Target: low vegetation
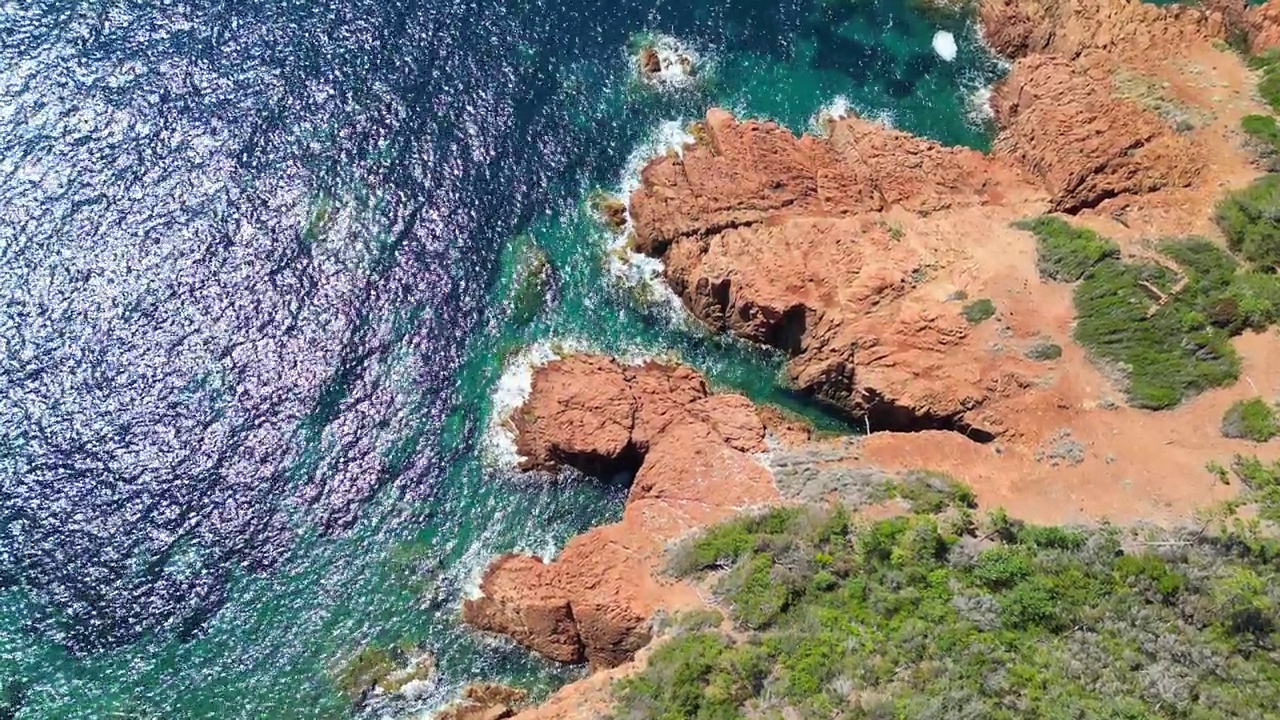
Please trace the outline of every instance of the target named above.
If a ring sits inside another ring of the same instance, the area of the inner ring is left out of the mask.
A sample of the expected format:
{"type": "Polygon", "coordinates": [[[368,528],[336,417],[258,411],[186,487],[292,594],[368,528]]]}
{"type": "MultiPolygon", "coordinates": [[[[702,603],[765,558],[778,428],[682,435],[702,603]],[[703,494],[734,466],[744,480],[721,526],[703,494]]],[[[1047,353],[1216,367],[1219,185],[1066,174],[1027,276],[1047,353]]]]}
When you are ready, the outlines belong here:
{"type": "Polygon", "coordinates": [[[1257,88],[1259,96],[1274,112],[1280,112],[1280,50],[1270,50],[1249,59],[1248,63],[1251,68],[1259,72],[1260,80],[1257,88]]]}
{"type": "Polygon", "coordinates": [[[972,325],[977,325],[992,317],[995,313],[996,308],[993,302],[988,298],[981,298],[965,305],[962,309],[962,316],[972,325]]]}
{"type": "Polygon", "coordinates": [[[1280,174],[1262,176],[1246,188],[1227,194],[1216,207],[1215,220],[1225,236],[1231,250],[1259,268],[1273,273],[1280,265],[1280,174]]]}
{"type": "Polygon", "coordinates": [[[1105,259],[1119,257],[1119,249],[1115,243],[1086,228],[1077,228],[1054,216],[1042,216],[1019,222],[1014,226],[1032,232],[1037,240],[1037,267],[1042,278],[1060,282],[1075,282],[1081,279],[1086,272],[1105,259]]]}
{"type": "Polygon", "coordinates": [[[1132,405],[1153,409],[1168,408],[1201,391],[1235,382],[1240,372],[1240,359],[1228,340],[1245,329],[1263,330],[1280,319],[1280,278],[1268,272],[1242,268],[1231,255],[1208,240],[1197,238],[1165,241],[1156,248],[1167,262],[1122,262],[1113,243],[1087,230],[1074,228],[1058,218],[1042,217],[1018,225],[1036,235],[1040,270],[1043,276],[1060,281],[1079,280],[1073,297],[1077,316],[1074,339],[1089,351],[1093,359],[1117,371],[1127,382],[1127,398],[1132,405]]]}
{"type": "Polygon", "coordinates": [[[1255,442],[1266,442],[1280,434],[1280,421],[1278,423],[1276,407],[1257,397],[1247,400],[1237,401],[1225,412],[1221,426],[1221,434],[1226,438],[1246,439],[1255,442]]]}
{"type": "Polygon", "coordinates": [[[1062,354],[1062,347],[1056,343],[1048,342],[1039,342],[1027,349],[1024,356],[1032,360],[1044,362],[1056,360],[1060,358],[1062,354]]]}
{"type": "MultiPolygon", "coordinates": [[[[1258,535],[1197,533],[1151,539],[1111,528],[1089,530],[1023,525],[996,511],[978,525],[967,508],[951,506],[940,516],[918,513],[872,523],[856,523],[842,507],[778,509],[725,523],[688,542],[680,574],[718,571],[714,592],[736,629],[730,634],[702,621],[674,633],[653,652],[644,671],[618,685],[616,719],[675,718],[1133,718],[1266,718],[1280,705],[1280,610],[1279,543],[1258,535]]],[[[1280,488],[1280,468],[1241,459],[1232,467],[1259,487],[1280,488]]]]}
{"type": "Polygon", "coordinates": [[[1241,119],[1241,128],[1250,139],[1249,148],[1258,158],[1262,166],[1267,170],[1273,172],[1280,169],[1280,129],[1275,118],[1269,115],[1251,114],[1241,119]]]}

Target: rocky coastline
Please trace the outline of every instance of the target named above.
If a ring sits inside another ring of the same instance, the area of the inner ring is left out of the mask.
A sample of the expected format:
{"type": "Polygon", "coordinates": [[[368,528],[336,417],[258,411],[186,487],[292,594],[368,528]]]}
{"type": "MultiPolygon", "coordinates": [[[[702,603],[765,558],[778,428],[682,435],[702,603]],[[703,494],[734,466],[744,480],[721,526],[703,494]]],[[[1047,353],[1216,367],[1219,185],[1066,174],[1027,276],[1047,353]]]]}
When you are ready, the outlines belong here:
{"type": "MultiPolygon", "coordinates": [[[[514,553],[495,559],[463,609],[463,620],[559,662],[588,663],[594,672],[518,718],[589,717],[608,706],[608,682],[643,661],[655,616],[705,605],[699,589],[664,575],[668,546],[695,531],[748,509],[841,492],[831,473],[891,473],[927,468],[945,471],[971,486],[980,505],[1036,522],[1177,524],[1238,490],[1188,472],[1236,451],[1232,440],[1206,431],[1230,404],[1255,393],[1244,382],[1204,393],[1167,411],[1129,408],[1114,376],[1071,340],[1074,315],[1070,286],[1042,277],[1033,236],[1013,223],[1053,212],[1115,240],[1123,258],[1148,258],[1151,237],[1217,236],[1212,209],[1225,190],[1243,187],[1260,174],[1239,133],[1241,118],[1259,110],[1254,77],[1230,45],[1256,53],[1280,44],[1280,3],[1247,8],[1241,1],[1158,7],[1135,0],[981,0],[977,7],[986,41],[1012,64],[990,99],[998,131],[990,153],[951,148],[858,118],[833,120],[824,137],[797,136],[772,123],[740,120],[714,109],[690,132],[697,142],[648,163],[625,208],[635,250],[662,261],[665,279],[691,314],[711,329],[783,351],[788,383],[865,425],[870,432],[859,439],[820,440],[739,395],[714,393],[691,368],[653,362],[632,366],[607,357],[576,355],[537,368],[529,398],[512,416],[523,469],[636,474],[621,519],[573,538],[552,562],[514,553]]],[[[1280,361],[1280,340],[1272,333],[1236,337],[1245,376],[1264,382],[1280,361]]],[[[610,220],[624,224],[615,205],[610,220]]]]}

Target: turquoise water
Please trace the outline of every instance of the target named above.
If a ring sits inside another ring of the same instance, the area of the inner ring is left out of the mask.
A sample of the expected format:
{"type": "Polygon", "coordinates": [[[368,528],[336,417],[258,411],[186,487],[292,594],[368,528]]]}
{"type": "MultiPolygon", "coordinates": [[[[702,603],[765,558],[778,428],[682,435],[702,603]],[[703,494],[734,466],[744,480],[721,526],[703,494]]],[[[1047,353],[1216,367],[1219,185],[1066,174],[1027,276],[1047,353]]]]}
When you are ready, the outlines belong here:
{"type": "Polygon", "coordinates": [[[503,679],[543,695],[583,671],[544,663],[508,643],[470,633],[456,621],[459,603],[491,556],[512,549],[551,555],[572,535],[620,515],[627,479],[533,478],[510,472],[494,442],[494,395],[529,346],[559,346],[678,358],[706,372],[714,384],[791,408],[834,430],[842,426],[776,386],[782,358],[699,330],[655,288],[618,278],[609,234],[589,216],[588,197],[628,187],[645,149],[716,104],[801,131],[840,96],[854,110],[948,143],[985,147],[990,132],[969,102],[1001,72],[964,18],[925,18],[898,2],[734,2],[713,9],[675,4],[328,2],[97,5],[66,1],[0,5],[0,109],[0,203],[11,209],[0,223],[4,289],[0,432],[0,717],[348,717],[355,711],[333,680],[359,648],[411,643],[436,655],[439,677],[415,698],[381,698],[364,709],[370,715],[408,716],[436,707],[472,679],[503,679]],[[628,48],[655,34],[676,38],[700,58],[696,83],[656,90],[636,78],[628,48]],[[953,32],[960,48],[954,64],[940,60],[929,44],[938,29],[953,32]],[[527,275],[545,258],[541,282],[527,275]]]}

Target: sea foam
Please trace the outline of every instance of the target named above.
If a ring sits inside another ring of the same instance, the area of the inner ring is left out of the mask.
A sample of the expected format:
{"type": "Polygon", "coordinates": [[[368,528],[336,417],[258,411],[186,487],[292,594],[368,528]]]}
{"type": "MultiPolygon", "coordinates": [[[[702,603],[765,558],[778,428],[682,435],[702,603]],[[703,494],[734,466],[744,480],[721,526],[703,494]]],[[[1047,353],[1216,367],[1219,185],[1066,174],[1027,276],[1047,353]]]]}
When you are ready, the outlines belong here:
{"type": "Polygon", "coordinates": [[[669,35],[656,34],[647,45],[657,53],[661,67],[659,72],[651,74],[640,73],[641,79],[650,84],[659,88],[681,89],[690,87],[698,83],[699,79],[707,76],[711,65],[700,52],[689,44],[669,35]]]}
{"type": "Polygon", "coordinates": [[[953,62],[956,58],[958,49],[954,35],[948,31],[937,31],[932,38],[932,46],[936,54],[944,60],[948,62],[953,62]]]}
{"type": "Polygon", "coordinates": [[[531,345],[508,359],[491,395],[489,426],[485,435],[483,446],[487,460],[500,467],[516,467],[524,458],[518,454],[512,416],[528,398],[532,390],[533,374],[537,368],[551,361],[580,350],[579,343],[572,341],[558,341],[553,343],[548,341],[531,345]]]}
{"type": "Polygon", "coordinates": [[[643,169],[653,158],[669,153],[683,156],[685,148],[695,143],[697,139],[687,130],[685,120],[670,120],[659,123],[651,132],[647,140],[636,147],[629,155],[620,179],[618,194],[627,206],[627,223],[618,231],[607,235],[605,242],[609,272],[625,287],[630,288],[640,304],[662,311],[675,325],[691,321],[679,299],[662,278],[663,265],[660,260],[634,251],[629,244],[634,229],[631,223],[630,200],[631,193],[640,187],[640,176],[643,169]]]}

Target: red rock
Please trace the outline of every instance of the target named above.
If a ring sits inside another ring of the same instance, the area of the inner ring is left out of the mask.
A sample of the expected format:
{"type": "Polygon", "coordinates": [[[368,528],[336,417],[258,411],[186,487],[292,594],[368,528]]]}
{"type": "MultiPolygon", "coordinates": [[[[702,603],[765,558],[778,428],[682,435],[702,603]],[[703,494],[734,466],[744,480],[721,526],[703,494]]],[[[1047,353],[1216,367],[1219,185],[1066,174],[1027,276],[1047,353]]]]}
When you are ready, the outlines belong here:
{"type": "Polygon", "coordinates": [[[1001,131],[993,147],[993,155],[1011,160],[1038,178],[1052,195],[1052,210],[1070,212],[1094,206],[1111,197],[1146,193],[1166,187],[1189,185],[1198,175],[1204,162],[1196,147],[1187,139],[1173,132],[1156,115],[1111,95],[1108,77],[1089,77],[1061,58],[1038,55],[1018,60],[1007,77],[997,86],[992,104],[1001,131]]]}
{"type": "Polygon", "coordinates": [[[1271,48],[1280,47],[1280,0],[1270,0],[1266,3],[1248,8],[1246,24],[1250,50],[1253,54],[1260,54],[1271,48]]]}
{"type": "Polygon", "coordinates": [[[463,619],[477,628],[508,634],[518,642],[551,659],[566,663],[581,662],[584,658],[583,646],[569,601],[562,589],[554,580],[554,575],[540,559],[523,555],[509,554],[498,558],[487,570],[481,584],[481,597],[464,600],[463,619]]]}
{"type": "Polygon", "coordinates": [[[647,75],[654,75],[658,74],[662,71],[662,67],[660,57],[655,48],[651,47],[645,47],[641,52],[637,61],[640,68],[641,72],[647,75]]]}
{"type": "Polygon", "coordinates": [[[517,433],[517,450],[524,459],[521,466],[526,469],[549,469],[562,464],[588,470],[611,468],[620,462],[630,448],[631,436],[636,420],[637,404],[621,366],[611,359],[592,356],[575,356],[547,364],[535,373],[530,401],[525,403],[513,418],[517,433]],[[547,418],[555,418],[555,423],[546,422],[547,418]]]}
{"type": "Polygon", "coordinates": [[[552,563],[521,555],[503,555],[485,571],[479,597],[464,601],[463,619],[479,629],[506,634],[532,650],[560,662],[589,662],[593,668],[612,667],[628,660],[649,641],[649,621],[655,611],[666,604],[672,591],[657,579],[666,543],[705,523],[728,517],[738,507],[777,501],[771,475],[745,453],[763,449],[763,427],[746,397],[709,394],[704,378],[687,367],[652,362],[626,367],[609,358],[578,356],[553,361],[535,371],[530,397],[517,413],[518,446],[533,468],[550,469],[561,463],[585,469],[635,462],[639,468],[621,521],[592,530],[571,540],[552,563]]]}
{"type": "Polygon", "coordinates": [[[1195,7],[1187,5],[1157,6],[1142,0],[980,0],[979,13],[985,41],[999,54],[1015,58],[1039,54],[1054,54],[1070,61],[1092,53],[1105,53],[1113,57],[1126,58],[1175,51],[1207,37],[1221,39],[1241,28],[1244,0],[1210,0],[1195,7]]]}
{"type": "Polygon", "coordinates": [[[762,452],[765,448],[765,428],[753,403],[743,396],[730,394],[717,394],[702,399],[688,406],[689,414],[705,422],[718,433],[731,448],[747,453],[762,452]]]}
{"type": "Polygon", "coordinates": [[[646,452],[652,440],[662,433],[671,423],[686,420],[688,407],[694,403],[707,397],[708,391],[705,381],[699,374],[685,366],[649,362],[639,366],[623,368],[630,391],[635,399],[637,409],[632,434],[632,443],[639,453],[646,452]]]}
{"type": "Polygon", "coordinates": [[[643,169],[641,188],[632,193],[630,207],[639,251],[660,256],[677,238],[704,239],[733,228],[755,225],[779,214],[803,214],[829,217],[865,213],[899,205],[925,213],[959,203],[971,205],[1012,178],[1010,170],[998,168],[976,151],[946,147],[863,120],[849,119],[833,122],[830,141],[810,137],[798,138],[772,122],[737,123],[728,112],[714,109],[708,112],[702,129],[706,139],[683,151],[656,159],[643,169]]]}

